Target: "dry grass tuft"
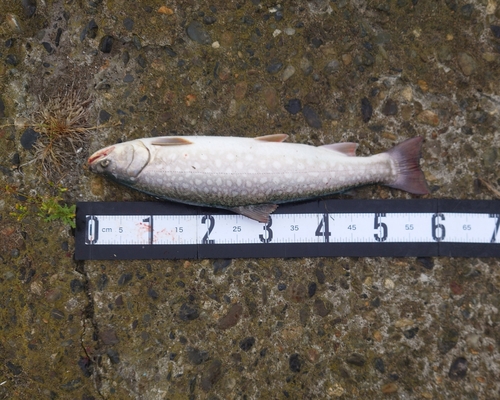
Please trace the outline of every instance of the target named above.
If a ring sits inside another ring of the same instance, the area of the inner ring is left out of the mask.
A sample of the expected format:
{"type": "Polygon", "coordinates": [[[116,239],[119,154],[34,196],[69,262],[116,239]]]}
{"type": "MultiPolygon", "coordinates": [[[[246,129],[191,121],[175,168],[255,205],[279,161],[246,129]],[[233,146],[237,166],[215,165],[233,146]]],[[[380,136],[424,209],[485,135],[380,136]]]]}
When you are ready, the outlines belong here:
{"type": "Polygon", "coordinates": [[[482,184],[489,190],[490,190],[497,199],[500,199],[500,191],[490,183],[484,179],[480,178],[478,178],[481,183],[482,184]]]}
{"type": "Polygon", "coordinates": [[[75,158],[85,147],[89,133],[98,127],[89,125],[91,99],[82,97],[82,93],[69,88],[64,94],[51,98],[44,102],[40,98],[40,108],[34,113],[32,127],[41,135],[34,146],[35,150],[35,157],[33,162],[39,163],[39,169],[46,178],[54,178],[56,175],[60,177],[64,176],[69,167],[75,163],[75,158]]]}

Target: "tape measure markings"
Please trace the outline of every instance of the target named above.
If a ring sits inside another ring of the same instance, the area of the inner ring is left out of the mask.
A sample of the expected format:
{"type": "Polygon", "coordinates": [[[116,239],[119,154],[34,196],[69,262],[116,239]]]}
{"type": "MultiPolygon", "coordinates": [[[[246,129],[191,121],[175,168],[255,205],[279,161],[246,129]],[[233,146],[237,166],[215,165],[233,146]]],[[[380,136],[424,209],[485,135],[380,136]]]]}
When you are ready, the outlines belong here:
{"type": "Polygon", "coordinates": [[[242,216],[218,210],[193,207],[171,203],[77,203],[76,259],[105,258],[145,258],[268,257],[356,255],[383,256],[418,255],[500,256],[500,247],[497,240],[500,224],[500,201],[420,200],[329,200],[281,206],[265,225],[242,216]],[[136,252],[128,251],[129,246],[136,247],[136,252]]]}

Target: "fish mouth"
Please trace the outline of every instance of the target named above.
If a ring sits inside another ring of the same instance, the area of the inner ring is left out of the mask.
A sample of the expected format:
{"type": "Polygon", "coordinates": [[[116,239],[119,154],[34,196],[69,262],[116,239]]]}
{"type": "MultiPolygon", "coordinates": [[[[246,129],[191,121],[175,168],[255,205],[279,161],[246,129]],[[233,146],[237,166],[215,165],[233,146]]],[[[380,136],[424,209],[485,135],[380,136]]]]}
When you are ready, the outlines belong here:
{"type": "Polygon", "coordinates": [[[99,160],[107,156],[114,150],[115,146],[111,146],[100,150],[96,152],[88,158],[88,162],[87,160],[88,165],[92,165],[93,164],[99,160]]]}

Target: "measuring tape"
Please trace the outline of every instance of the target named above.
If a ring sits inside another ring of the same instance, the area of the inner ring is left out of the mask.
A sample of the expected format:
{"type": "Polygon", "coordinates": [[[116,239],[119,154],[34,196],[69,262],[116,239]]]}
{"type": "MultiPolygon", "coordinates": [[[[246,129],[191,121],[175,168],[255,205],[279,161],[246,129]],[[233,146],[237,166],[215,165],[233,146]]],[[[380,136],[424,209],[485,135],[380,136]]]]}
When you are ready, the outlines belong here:
{"type": "Polygon", "coordinates": [[[271,215],[267,225],[220,209],[196,207],[171,202],[77,202],[75,258],[79,260],[98,259],[179,259],[287,257],[368,256],[389,256],[393,257],[430,256],[500,257],[500,201],[454,200],[431,199],[427,200],[322,200],[282,205],[271,215]]]}

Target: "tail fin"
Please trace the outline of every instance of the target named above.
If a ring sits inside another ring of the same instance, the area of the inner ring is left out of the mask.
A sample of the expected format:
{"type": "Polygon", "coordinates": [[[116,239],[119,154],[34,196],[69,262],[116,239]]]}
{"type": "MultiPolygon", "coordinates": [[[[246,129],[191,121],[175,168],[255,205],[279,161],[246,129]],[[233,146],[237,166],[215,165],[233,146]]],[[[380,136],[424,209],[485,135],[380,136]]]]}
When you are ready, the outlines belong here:
{"type": "Polygon", "coordinates": [[[427,184],[424,175],[419,166],[419,160],[421,156],[421,151],[422,137],[414,137],[401,143],[386,152],[392,159],[396,161],[399,169],[396,181],[388,185],[388,186],[406,191],[415,194],[428,194],[429,192],[427,184]]]}

